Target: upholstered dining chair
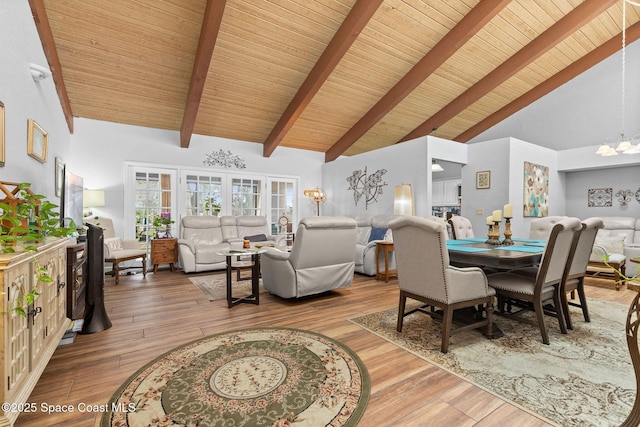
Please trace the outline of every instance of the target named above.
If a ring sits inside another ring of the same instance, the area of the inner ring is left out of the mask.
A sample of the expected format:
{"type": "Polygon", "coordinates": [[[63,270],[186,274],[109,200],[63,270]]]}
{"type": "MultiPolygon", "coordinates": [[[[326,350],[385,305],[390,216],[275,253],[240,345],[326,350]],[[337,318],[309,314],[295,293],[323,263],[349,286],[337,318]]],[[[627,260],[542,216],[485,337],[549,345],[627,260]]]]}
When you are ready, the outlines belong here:
{"type": "Polygon", "coordinates": [[[566,271],[563,278],[560,295],[563,308],[563,312],[568,329],[574,329],[569,310],[569,305],[580,307],[582,311],[585,322],[590,322],[590,318],[587,303],[583,282],[585,278],[590,257],[598,230],[604,227],[604,221],[600,218],[595,217],[582,220],[582,229],[574,243],[570,257],[571,262],[567,264],[566,271]],[[569,302],[567,295],[569,292],[578,294],[579,303],[569,302]]]}
{"type": "Polygon", "coordinates": [[[567,333],[560,296],[560,287],[570,255],[576,234],[582,230],[582,224],[578,218],[566,218],[560,220],[553,226],[547,239],[542,259],[535,276],[513,272],[506,272],[487,275],[489,285],[495,289],[498,299],[499,314],[511,317],[516,320],[528,322],[528,320],[519,315],[524,311],[533,310],[536,315],[537,324],[540,330],[544,344],[549,344],[549,336],[544,320],[544,315],[549,314],[557,317],[561,333],[567,333]],[[551,309],[544,309],[547,305],[552,305],[551,309]],[[514,307],[519,310],[513,312],[514,307]]]}
{"type": "Polygon", "coordinates": [[[456,240],[469,238],[473,238],[474,234],[471,222],[468,218],[456,215],[453,215],[448,221],[451,226],[452,234],[453,239],[456,240]]]}
{"type": "Polygon", "coordinates": [[[486,327],[486,334],[492,336],[492,319],[494,290],[488,286],[486,277],[483,271],[478,267],[458,268],[450,265],[446,243],[447,235],[445,223],[428,218],[412,217],[401,217],[390,222],[389,227],[393,232],[400,292],[397,325],[397,331],[402,332],[403,318],[417,311],[442,320],[442,331],[441,352],[447,353],[451,335],[465,330],[486,327]],[[486,314],[484,318],[462,326],[457,325],[453,329],[453,316],[455,309],[472,308],[476,306],[482,307],[486,314]],[[405,312],[407,297],[422,302],[425,306],[405,312]],[[442,315],[435,309],[441,309],[442,315]],[[432,310],[426,310],[429,305],[432,310]]]}
{"type": "Polygon", "coordinates": [[[104,262],[112,264],[112,270],[105,273],[115,277],[115,285],[119,284],[119,277],[120,265],[122,262],[140,259],[142,263],[142,273],[146,279],[146,264],[147,252],[136,239],[124,240],[117,236],[111,218],[101,217],[84,218],[84,222],[88,222],[103,229],[104,243],[104,262]]]}
{"type": "Polygon", "coordinates": [[[567,216],[546,216],[548,217],[533,218],[530,223],[529,239],[542,240],[546,240],[548,237],[554,225],[560,221],[567,218],[567,216]]]}

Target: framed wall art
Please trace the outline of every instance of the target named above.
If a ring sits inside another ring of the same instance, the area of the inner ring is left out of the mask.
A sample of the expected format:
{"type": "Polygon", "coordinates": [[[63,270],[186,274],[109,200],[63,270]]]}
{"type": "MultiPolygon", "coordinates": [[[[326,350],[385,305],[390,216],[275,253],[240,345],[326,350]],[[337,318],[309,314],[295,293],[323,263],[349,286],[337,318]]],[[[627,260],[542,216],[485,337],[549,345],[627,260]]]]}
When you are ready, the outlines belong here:
{"type": "Polygon", "coordinates": [[[4,105],[0,100],[0,167],[5,167],[5,109],[4,105]]]}
{"type": "Polygon", "coordinates": [[[544,217],[548,216],[549,178],[549,167],[524,161],[524,192],[523,217],[544,217]]]}
{"type": "Polygon", "coordinates": [[[64,164],[60,158],[56,156],[55,161],[55,193],[57,197],[62,197],[62,190],[64,182],[64,164]]]}
{"type": "Polygon", "coordinates": [[[613,188],[599,188],[597,189],[588,189],[588,207],[612,207],[612,202],[613,188]]]}
{"type": "Polygon", "coordinates": [[[489,189],[490,187],[490,171],[480,171],[476,172],[476,189],[489,189]]]}
{"type": "Polygon", "coordinates": [[[47,159],[48,137],[48,133],[32,119],[28,119],[28,126],[27,154],[44,164],[47,159]]]}

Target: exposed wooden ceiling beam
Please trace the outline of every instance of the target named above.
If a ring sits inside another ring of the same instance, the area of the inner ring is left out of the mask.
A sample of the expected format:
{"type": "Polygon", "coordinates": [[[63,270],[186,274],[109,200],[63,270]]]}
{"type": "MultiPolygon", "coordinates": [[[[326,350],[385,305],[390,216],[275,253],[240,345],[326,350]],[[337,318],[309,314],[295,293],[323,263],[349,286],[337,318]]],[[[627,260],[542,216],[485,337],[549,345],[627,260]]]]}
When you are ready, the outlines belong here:
{"type": "Polygon", "coordinates": [[[326,80],[372,17],[384,0],[358,0],[352,8],[299,89],[267,138],[264,143],[263,156],[269,157],[285,136],[326,80]]]}
{"type": "Polygon", "coordinates": [[[72,110],[64,82],[61,65],[44,5],[42,0],[29,0],[30,7],[43,48],[52,76],[70,134],[73,133],[74,127],[72,110]]]}
{"type": "MultiPolygon", "coordinates": [[[[564,84],[605,59],[621,49],[621,33],[620,33],[551,77],[542,83],[484,119],[453,139],[456,141],[461,142],[466,142],[537,100],[564,84]]],[[[640,38],[640,21],[626,30],[626,37],[627,43],[631,43],[640,38]]]]}
{"type": "Polygon", "coordinates": [[[208,0],[204,15],[195,59],[180,132],[180,146],[184,148],[188,148],[193,131],[201,100],[203,90],[218,35],[226,4],[226,0],[208,0]]]}
{"type": "Polygon", "coordinates": [[[481,2],[470,12],[450,31],[397,83],[350,129],[325,153],[325,162],[334,161],[360,138],[406,97],[483,27],[508,4],[510,0],[481,2]]]}
{"type": "Polygon", "coordinates": [[[473,9],[450,31],[390,90],[346,133],[325,153],[325,161],[333,161],[343,153],[425,80],[429,76],[472,37],[508,4],[511,0],[502,0],[498,1],[487,1],[481,2],[473,9]]]}
{"type": "Polygon", "coordinates": [[[540,56],[620,0],[586,0],[503,63],[444,107],[434,115],[425,121],[404,137],[399,142],[406,141],[427,135],[445,123],[531,63],[540,56]]]}

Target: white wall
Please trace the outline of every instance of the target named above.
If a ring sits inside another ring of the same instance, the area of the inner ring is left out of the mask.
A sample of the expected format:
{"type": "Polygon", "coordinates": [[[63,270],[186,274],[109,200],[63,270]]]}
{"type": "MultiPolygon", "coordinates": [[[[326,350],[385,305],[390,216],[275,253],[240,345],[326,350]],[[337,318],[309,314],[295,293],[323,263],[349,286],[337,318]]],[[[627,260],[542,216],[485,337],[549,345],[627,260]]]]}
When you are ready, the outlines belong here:
{"type": "Polygon", "coordinates": [[[423,137],[402,143],[349,157],[342,157],[323,166],[323,185],[329,193],[327,201],[321,208],[321,215],[351,214],[393,214],[393,200],[395,186],[404,183],[412,184],[415,216],[430,216],[432,212],[432,189],[431,162],[433,158],[459,163],[466,163],[467,145],[433,137],[423,137]],[[386,183],[378,199],[367,206],[363,198],[355,203],[353,190],[349,190],[347,179],[356,170],[367,168],[367,176],[383,169],[387,171],[382,177],[382,181],[386,183]]]}
{"type": "Polygon", "coordinates": [[[5,106],[5,119],[6,163],[4,167],[0,167],[0,180],[15,182],[30,182],[33,190],[48,197],[53,203],[59,203],[60,199],[55,196],[55,157],[66,157],[70,150],[69,143],[69,133],[53,82],[51,78],[35,83],[32,78],[29,69],[29,63],[48,66],[27,1],[0,0],[0,78],[0,100],[5,106]],[[31,117],[49,134],[47,161],[42,163],[27,155],[27,121],[31,117]]]}
{"type": "Polygon", "coordinates": [[[640,200],[636,200],[635,193],[640,199],[640,166],[632,166],[594,171],[583,171],[566,173],[566,215],[584,218],[593,216],[629,216],[640,218],[640,200]],[[611,207],[588,207],[588,189],[613,188],[613,199],[611,207]],[[620,190],[630,190],[634,192],[631,202],[626,205],[621,205],[614,194],[620,190]]]}
{"type": "MultiPolygon", "coordinates": [[[[621,116],[621,87],[622,83],[621,52],[618,52],[555,90],[472,139],[470,142],[479,142],[511,136],[538,145],[557,150],[600,145],[608,138],[617,137],[622,129],[621,116]]],[[[626,135],[631,137],[640,133],[640,66],[640,40],[628,45],[626,51],[626,68],[625,129],[626,135]]]]}
{"type": "MultiPolygon", "coordinates": [[[[471,221],[475,233],[482,237],[487,233],[486,217],[491,215],[494,210],[503,209],[504,204],[513,204],[513,217],[511,228],[514,236],[521,237],[528,237],[531,218],[523,218],[524,190],[524,161],[549,166],[549,215],[562,215],[566,211],[564,181],[564,176],[557,171],[557,155],[555,151],[513,138],[503,138],[469,145],[468,162],[463,168],[461,215],[468,217],[471,221]],[[490,189],[476,189],[476,172],[489,170],[491,174],[490,189]]],[[[502,233],[505,227],[502,223],[502,233]]]]}
{"type": "MultiPolygon", "coordinates": [[[[124,210],[125,161],[150,163],[164,166],[233,172],[247,172],[283,176],[299,177],[300,190],[321,184],[321,166],[324,162],[324,154],[311,151],[280,147],[268,158],[263,157],[262,144],[242,142],[221,138],[193,135],[188,149],[179,147],[179,136],[178,132],[83,119],[76,119],[75,131],[71,138],[72,152],[67,160],[73,172],[83,177],[85,187],[92,189],[105,189],[106,207],[93,209],[95,213],[113,218],[116,231],[122,231],[124,210]],[[229,150],[245,161],[246,169],[223,169],[203,166],[204,155],[220,149],[229,150]]],[[[315,215],[315,207],[310,205],[300,193],[300,217],[315,215]]]]}

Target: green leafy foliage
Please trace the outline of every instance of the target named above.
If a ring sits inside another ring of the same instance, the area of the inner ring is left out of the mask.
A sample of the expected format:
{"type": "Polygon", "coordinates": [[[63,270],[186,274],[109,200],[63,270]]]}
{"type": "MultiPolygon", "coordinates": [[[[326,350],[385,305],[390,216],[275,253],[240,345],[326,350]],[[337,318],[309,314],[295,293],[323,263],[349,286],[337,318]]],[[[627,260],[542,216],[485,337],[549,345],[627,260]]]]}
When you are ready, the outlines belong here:
{"type": "MultiPolygon", "coordinates": [[[[21,201],[15,206],[0,201],[0,251],[4,253],[15,253],[19,250],[30,253],[34,260],[36,267],[38,282],[49,283],[53,281],[46,269],[39,265],[35,254],[38,250],[38,245],[44,242],[46,238],[51,237],[60,238],[67,237],[76,230],[76,225],[70,218],[68,227],[62,226],[57,205],[47,200],[45,196],[33,193],[30,189],[30,183],[21,183],[17,185],[18,191],[15,196],[21,201]]],[[[24,295],[23,300],[18,302],[16,307],[10,309],[22,316],[27,316],[25,308],[32,304],[40,294],[36,285],[34,289],[24,295]]]]}

